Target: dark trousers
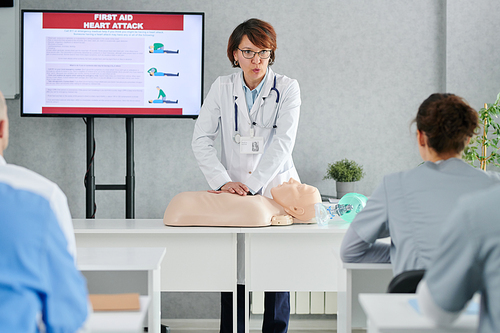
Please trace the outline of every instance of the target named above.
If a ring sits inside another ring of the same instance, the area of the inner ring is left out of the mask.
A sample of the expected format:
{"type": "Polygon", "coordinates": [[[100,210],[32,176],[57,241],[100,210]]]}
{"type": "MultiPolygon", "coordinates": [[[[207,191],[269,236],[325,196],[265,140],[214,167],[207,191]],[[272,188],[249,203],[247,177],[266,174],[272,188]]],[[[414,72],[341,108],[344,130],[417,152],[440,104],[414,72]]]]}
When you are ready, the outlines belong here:
{"type": "MultiPolygon", "coordinates": [[[[290,296],[289,292],[265,292],[264,305],[264,314],[262,330],[263,333],[286,333],[288,325],[290,312],[290,296]]],[[[232,292],[221,292],[221,316],[220,333],[232,333],[233,320],[232,315],[232,292]]],[[[237,285],[237,327],[238,333],[244,333],[245,314],[244,310],[245,306],[244,301],[244,285],[237,285]]]]}

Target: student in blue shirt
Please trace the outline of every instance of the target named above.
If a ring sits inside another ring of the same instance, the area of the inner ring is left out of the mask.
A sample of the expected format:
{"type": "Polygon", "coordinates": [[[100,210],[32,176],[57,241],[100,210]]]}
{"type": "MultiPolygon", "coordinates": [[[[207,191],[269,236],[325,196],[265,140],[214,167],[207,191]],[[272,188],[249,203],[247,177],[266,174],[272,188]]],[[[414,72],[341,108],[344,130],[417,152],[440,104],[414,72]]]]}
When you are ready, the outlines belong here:
{"type": "Polygon", "coordinates": [[[7,111],[4,97],[0,91],[0,332],[21,332],[25,333],[48,332],[72,333],[84,329],[89,310],[87,289],[85,280],[75,266],[74,237],[71,226],[66,225],[66,212],[69,213],[64,195],[54,184],[24,168],[6,165],[2,155],[8,144],[9,135],[7,111]],[[20,175],[26,178],[18,179],[20,175]]]}
{"type": "Polygon", "coordinates": [[[67,243],[48,201],[41,196],[28,191],[16,189],[0,182],[0,332],[16,332],[31,333],[43,331],[40,327],[45,327],[47,332],[75,332],[83,326],[88,315],[88,298],[85,280],[75,266],[73,258],[67,250],[67,243]]]}

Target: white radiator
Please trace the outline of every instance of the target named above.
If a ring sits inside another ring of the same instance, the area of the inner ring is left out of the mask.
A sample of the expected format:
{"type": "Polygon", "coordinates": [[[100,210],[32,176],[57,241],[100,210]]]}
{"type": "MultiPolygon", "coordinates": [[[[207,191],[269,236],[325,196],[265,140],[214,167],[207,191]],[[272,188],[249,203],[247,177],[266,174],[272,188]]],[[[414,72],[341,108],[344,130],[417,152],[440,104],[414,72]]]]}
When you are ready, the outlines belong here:
{"type": "MultiPolygon", "coordinates": [[[[333,292],[290,292],[290,314],[337,314],[337,293],[333,292]]],[[[264,314],[264,292],[252,292],[251,303],[251,312],[254,314],[264,314]]]]}

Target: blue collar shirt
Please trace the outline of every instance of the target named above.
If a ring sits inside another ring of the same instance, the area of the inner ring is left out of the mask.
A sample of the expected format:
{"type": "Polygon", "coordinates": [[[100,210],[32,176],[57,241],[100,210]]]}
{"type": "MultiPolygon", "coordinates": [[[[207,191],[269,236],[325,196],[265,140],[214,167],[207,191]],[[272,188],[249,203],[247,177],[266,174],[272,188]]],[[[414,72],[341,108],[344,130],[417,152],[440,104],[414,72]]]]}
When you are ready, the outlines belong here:
{"type": "Polygon", "coordinates": [[[246,84],[244,79],[243,72],[241,72],[242,78],[243,89],[245,93],[245,96],[248,109],[248,112],[250,112],[258,95],[259,95],[262,89],[263,85],[266,80],[268,73],[267,69],[266,72],[265,76],[256,88],[252,90],[250,90],[246,84]]]}

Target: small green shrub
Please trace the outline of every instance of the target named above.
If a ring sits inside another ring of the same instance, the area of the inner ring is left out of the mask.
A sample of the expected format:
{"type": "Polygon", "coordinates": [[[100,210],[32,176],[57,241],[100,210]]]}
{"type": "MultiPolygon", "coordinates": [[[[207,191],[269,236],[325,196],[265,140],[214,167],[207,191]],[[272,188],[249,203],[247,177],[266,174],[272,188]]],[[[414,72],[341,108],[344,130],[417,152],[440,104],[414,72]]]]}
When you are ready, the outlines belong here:
{"type": "Polygon", "coordinates": [[[361,180],[365,174],[363,171],[363,167],[359,165],[355,162],[347,159],[343,159],[332,164],[328,164],[327,172],[323,179],[332,179],[338,182],[353,182],[361,180]]]}

